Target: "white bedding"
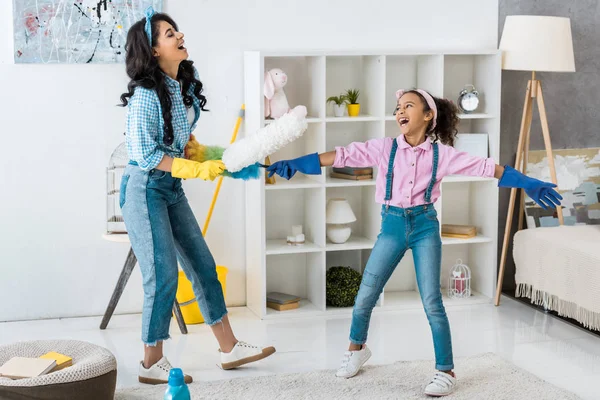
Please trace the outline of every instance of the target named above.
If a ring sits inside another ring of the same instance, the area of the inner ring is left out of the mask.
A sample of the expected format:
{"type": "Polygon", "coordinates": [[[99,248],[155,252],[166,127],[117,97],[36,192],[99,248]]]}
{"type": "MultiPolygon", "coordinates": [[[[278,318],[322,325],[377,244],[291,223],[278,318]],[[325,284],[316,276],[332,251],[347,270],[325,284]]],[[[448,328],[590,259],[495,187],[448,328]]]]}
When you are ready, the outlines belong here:
{"type": "Polygon", "coordinates": [[[517,232],[514,238],[513,254],[516,266],[515,277],[517,286],[516,297],[530,297],[531,302],[555,311],[560,315],[575,319],[589,329],[600,330],[600,225],[579,225],[544,228],[527,229],[517,232]]]}

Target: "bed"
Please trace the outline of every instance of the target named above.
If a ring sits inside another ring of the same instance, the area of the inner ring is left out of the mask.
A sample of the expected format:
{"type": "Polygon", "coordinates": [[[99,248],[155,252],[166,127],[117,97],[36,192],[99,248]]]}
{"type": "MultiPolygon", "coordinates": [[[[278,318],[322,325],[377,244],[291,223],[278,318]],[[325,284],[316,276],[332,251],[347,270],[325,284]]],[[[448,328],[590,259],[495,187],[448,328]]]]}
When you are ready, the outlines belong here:
{"type": "Polygon", "coordinates": [[[557,312],[561,316],[575,319],[588,329],[600,331],[600,225],[576,225],[522,230],[516,233],[514,238],[513,253],[516,269],[515,277],[516,283],[516,296],[529,298],[531,302],[557,312]]]}

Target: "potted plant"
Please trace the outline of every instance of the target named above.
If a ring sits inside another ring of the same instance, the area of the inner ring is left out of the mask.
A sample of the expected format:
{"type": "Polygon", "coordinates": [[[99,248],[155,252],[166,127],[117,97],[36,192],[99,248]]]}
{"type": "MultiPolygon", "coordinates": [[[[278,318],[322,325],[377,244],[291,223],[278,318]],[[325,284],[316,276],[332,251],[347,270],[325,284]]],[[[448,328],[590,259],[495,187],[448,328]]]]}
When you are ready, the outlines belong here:
{"type": "Polygon", "coordinates": [[[338,96],[332,96],[327,99],[327,103],[333,102],[334,104],[334,115],[337,117],[342,117],[344,116],[345,106],[347,102],[345,95],[341,94],[338,96]]]}
{"type": "Polygon", "coordinates": [[[347,104],[348,111],[348,115],[352,117],[358,116],[360,112],[360,104],[358,103],[358,99],[360,91],[357,89],[348,89],[344,97],[346,98],[348,105],[347,104]]]}

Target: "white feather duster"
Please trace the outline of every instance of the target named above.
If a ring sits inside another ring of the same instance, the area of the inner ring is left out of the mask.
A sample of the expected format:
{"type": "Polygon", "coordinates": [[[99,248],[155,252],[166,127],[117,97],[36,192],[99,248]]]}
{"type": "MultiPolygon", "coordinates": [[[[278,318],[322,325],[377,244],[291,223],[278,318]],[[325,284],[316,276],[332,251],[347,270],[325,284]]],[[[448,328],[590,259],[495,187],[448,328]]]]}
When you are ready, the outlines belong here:
{"type": "Polygon", "coordinates": [[[280,117],[254,133],[232,144],[223,153],[222,160],[229,172],[236,172],[258,162],[262,162],[266,157],[274,153],[288,144],[301,137],[306,130],[308,126],[306,119],[307,109],[303,106],[297,106],[291,111],[280,117]]]}

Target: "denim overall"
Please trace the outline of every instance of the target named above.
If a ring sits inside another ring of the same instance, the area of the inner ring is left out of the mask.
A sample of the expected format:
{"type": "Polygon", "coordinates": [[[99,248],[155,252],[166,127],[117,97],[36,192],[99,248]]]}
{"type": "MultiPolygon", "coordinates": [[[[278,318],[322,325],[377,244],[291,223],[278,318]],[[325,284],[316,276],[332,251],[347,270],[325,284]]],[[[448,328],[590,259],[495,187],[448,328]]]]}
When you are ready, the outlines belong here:
{"type": "Polygon", "coordinates": [[[439,233],[439,223],[436,210],[431,202],[431,193],[435,183],[438,164],[438,143],[433,143],[433,166],[432,177],[425,194],[426,204],[407,208],[394,207],[389,205],[392,189],[394,159],[398,143],[394,139],[391,151],[386,179],[386,204],[382,206],[382,220],[381,231],[374,246],[364,271],[362,280],[353,310],[350,337],[350,341],[355,344],[364,344],[366,340],[371,314],[388,280],[408,249],[412,250],[418,287],[425,312],[431,328],[435,353],[436,369],[445,371],[454,369],[450,329],[442,298],[440,283],[442,242],[439,233]]]}

